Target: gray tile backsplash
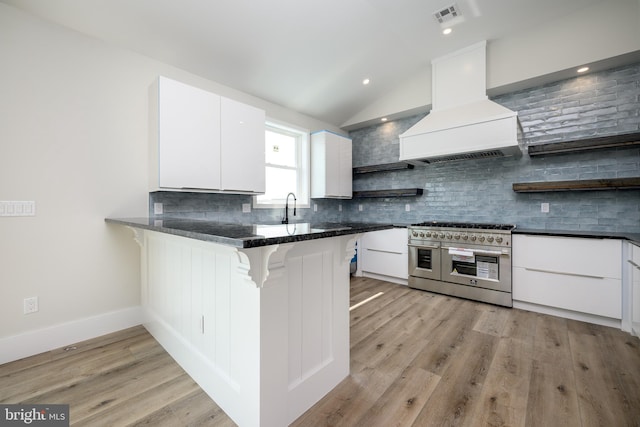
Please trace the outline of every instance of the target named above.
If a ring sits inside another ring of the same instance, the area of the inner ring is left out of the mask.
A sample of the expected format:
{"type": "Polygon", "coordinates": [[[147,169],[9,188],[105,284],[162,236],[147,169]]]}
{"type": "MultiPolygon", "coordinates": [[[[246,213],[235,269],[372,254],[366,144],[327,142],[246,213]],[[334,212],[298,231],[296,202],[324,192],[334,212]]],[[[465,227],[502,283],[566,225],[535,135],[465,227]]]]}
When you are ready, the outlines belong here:
{"type": "MultiPolygon", "coordinates": [[[[491,99],[517,112],[523,129],[523,156],[519,158],[493,158],[436,164],[409,170],[365,174],[354,177],[354,190],[414,187],[425,189],[423,196],[406,198],[335,200],[313,200],[318,206],[317,213],[310,209],[298,209],[298,219],[309,221],[361,221],[407,223],[436,220],[513,223],[520,228],[534,228],[626,232],[640,233],[640,190],[577,191],[571,192],[513,193],[511,185],[515,182],[606,178],[640,176],[640,148],[622,148],[570,154],[552,155],[530,158],[524,149],[528,144],[555,142],[640,131],[640,63],[498,96],[491,99]],[[550,213],[542,213],[540,204],[544,202],[550,203],[550,213]]],[[[248,214],[242,214],[242,203],[251,203],[251,196],[159,192],[150,194],[150,202],[163,202],[166,216],[204,218],[222,221],[266,222],[280,221],[283,209],[256,209],[248,214]]],[[[352,131],[350,135],[353,140],[353,166],[360,166],[396,162],[399,154],[399,135],[422,118],[424,114],[352,131]]]]}

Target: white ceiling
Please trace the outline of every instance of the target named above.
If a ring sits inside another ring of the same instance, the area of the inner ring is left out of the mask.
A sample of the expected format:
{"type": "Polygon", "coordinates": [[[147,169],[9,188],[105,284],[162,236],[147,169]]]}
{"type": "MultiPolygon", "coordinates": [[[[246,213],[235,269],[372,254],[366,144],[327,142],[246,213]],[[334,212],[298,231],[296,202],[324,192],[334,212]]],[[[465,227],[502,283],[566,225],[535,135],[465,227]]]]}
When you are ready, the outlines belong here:
{"type": "Polygon", "coordinates": [[[397,84],[429,69],[431,59],[482,40],[495,40],[557,20],[603,0],[288,0],[0,0],[11,5],[78,31],[157,59],[206,78],[338,126],[393,89],[397,84]],[[432,13],[456,2],[466,21],[455,25],[452,35],[444,36],[432,13]],[[361,83],[366,76],[372,80],[367,87],[361,83]]]}

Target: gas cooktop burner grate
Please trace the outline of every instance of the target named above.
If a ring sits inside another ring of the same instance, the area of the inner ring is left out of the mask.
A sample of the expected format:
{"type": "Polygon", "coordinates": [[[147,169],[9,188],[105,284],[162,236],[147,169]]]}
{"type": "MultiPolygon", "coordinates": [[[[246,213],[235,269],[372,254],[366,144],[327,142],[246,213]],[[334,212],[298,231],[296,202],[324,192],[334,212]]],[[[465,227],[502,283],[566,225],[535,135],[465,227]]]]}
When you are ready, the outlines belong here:
{"type": "Polygon", "coordinates": [[[411,225],[417,227],[431,227],[452,228],[475,229],[498,230],[504,230],[508,231],[516,228],[516,226],[512,224],[503,224],[481,223],[447,222],[434,221],[430,222],[424,222],[411,225]]]}

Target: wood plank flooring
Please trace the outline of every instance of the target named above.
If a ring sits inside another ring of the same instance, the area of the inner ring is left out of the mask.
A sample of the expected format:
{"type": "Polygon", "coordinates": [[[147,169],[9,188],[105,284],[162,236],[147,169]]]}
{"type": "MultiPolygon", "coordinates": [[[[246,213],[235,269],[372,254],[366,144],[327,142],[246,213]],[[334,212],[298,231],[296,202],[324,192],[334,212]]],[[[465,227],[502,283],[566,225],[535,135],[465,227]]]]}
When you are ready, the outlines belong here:
{"type": "MultiPolygon", "coordinates": [[[[420,291],[374,279],[354,278],[351,282],[351,305],[382,292],[380,296],[351,311],[351,374],[323,399],[294,422],[294,426],[605,426],[640,426],[640,340],[619,330],[515,309],[508,309],[420,291]]],[[[0,366],[0,403],[69,403],[72,426],[233,426],[233,422],[186,374],[141,326],[73,345],[69,350],[60,349],[0,366]]]]}

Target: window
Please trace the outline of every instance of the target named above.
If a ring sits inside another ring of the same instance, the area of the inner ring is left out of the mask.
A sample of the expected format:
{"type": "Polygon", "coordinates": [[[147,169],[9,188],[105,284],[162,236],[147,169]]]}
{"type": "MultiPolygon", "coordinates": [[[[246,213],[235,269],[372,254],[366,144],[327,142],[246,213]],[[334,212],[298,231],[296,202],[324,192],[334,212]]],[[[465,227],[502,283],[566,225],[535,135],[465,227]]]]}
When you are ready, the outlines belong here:
{"type": "Polygon", "coordinates": [[[309,207],[309,132],[305,130],[294,128],[290,126],[269,122],[266,124],[265,135],[266,188],[265,194],[256,196],[254,200],[254,207],[263,208],[275,208],[284,206],[287,193],[295,193],[298,207],[309,207]]]}

